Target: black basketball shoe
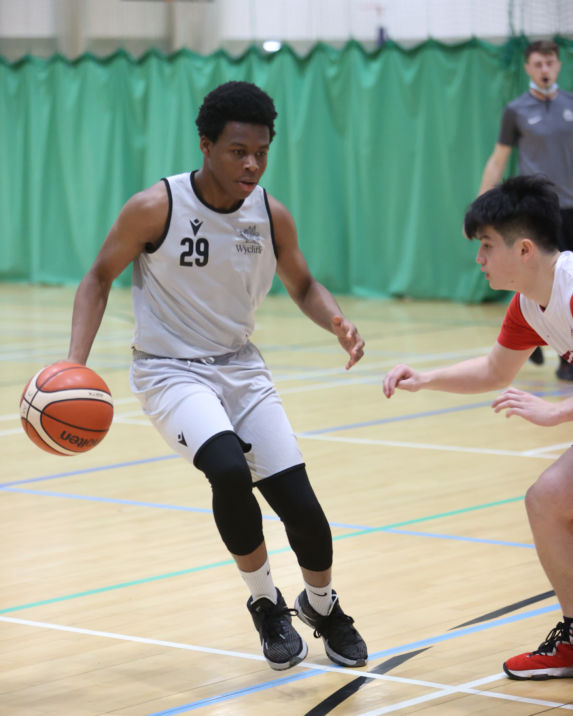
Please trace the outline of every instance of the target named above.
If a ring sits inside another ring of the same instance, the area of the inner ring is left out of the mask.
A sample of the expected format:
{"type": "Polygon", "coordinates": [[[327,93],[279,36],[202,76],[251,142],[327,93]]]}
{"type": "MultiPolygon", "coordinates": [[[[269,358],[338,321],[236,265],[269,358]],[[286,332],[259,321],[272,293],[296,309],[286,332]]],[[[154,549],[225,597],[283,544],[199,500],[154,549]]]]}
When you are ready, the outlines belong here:
{"type": "Polygon", "coordinates": [[[307,656],[308,648],[305,642],[296,631],[292,625],[291,615],[296,615],[295,611],[288,608],[282,595],[277,588],[277,605],[264,596],[254,601],[250,596],[247,605],[255,626],[259,634],[264,656],[272,669],[277,670],[285,670],[301,662],[307,656]]]}
{"type": "Polygon", "coordinates": [[[327,656],[335,663],[347,667],[362,666],[366,664],[368,657],[366,644],[353,625],[354,620],[343,612],[335,592],[333,589],[334,604],[328,616],[319,615],[310,604],[305,590],[296,598],[295,607],[299,617],[306,624],[314,629],[314,636],[318,638],[322,637],[327,656]]]}

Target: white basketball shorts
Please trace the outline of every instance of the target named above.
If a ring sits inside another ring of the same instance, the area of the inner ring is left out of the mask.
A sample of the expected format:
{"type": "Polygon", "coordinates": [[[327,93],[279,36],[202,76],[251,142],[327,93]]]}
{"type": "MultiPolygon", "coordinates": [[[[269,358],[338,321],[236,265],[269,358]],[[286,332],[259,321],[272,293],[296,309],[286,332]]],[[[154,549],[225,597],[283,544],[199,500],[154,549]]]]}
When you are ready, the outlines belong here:
{"type": "Polygon", "coordinates": [[[246,456],[254,480],[261,479],[304,463],[294,434],[268,370],[258,349],[250,342],[237,352],[217,357],[193,360],[152,357],[135,351],[130,371],[131,388],[140,401],[144,411],[171,448],[192,462],[199,448],[214,435],[226,431],[234,431],[243,441],[253,446],[246,456]]]}

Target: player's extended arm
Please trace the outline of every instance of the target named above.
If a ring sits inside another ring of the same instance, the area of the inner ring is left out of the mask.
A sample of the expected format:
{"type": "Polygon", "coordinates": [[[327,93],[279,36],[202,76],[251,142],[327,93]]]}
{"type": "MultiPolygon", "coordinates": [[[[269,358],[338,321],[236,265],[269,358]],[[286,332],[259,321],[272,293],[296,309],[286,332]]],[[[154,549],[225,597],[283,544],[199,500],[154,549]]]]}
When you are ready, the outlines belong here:
{"type": "Polygon", "coordinates": [[[478,196],[499,184],[501,180],[510,155],[513,147],[504,144],[496,143],[493,151],[485,165],[478,194],[478,196]]]}
{"type": "Polygon", "coordinates": [[[390,398],[397,389],[415,392],[421,389],[429,389],[457,393],[479,393],[499,389],[509,385],[530,354],[531,350],[519,351],[507,349],[496,342],[488,355],[470,359],[448,366],[429,371],[419,372],[403,364],[395,366],[384,376],[383,389],[386,397],[390,398]]]}
{"type": "Polygon", "coordinates": [[[277,273],[291,297],[302,311],[306,315],[323,328],[333,333],[349,356],[346,369],[351,368],[363,355],[365,344],[355,325],[345,317],[331,293],[312,276],[305,258],[299,247],[295,223],[289,211],[277,200],[269,196],[269,203],[273,220],[275,243],[277,251],[277,273]]]}
{"type": "Polygon", "coordinates": [[[74,300],[71,335],[68,360],[80,363],[85,363],[102,320],[113,281],[143,249],[146,243],[156,241],[163,232],[168,213],[168,197],[165,185],[161,182],[129,198],[109,232],[92,266],[79,285],[74,300]]]}

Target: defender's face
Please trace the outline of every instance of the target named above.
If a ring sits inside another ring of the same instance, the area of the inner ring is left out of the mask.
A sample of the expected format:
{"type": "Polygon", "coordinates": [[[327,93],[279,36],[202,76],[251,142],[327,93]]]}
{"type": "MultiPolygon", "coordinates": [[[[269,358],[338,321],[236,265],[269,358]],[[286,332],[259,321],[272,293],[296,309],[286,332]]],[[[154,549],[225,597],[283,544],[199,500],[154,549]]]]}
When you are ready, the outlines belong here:
{"type": "Polygon", "coordinates": [[[238,122],[228,122],[217,141],[213,142],[205,137],[201,138],[200,147],[203,154],[205,167],[221,192],[228,198],[236,202],[249,196],[257,185],[266,169],[270,138],[269,128],[265,126],[238,122]]]}
{"type": "Polygon", "coordinates": [[[540,87],[544,89],[549,89],[556,81],[561,68],[561,63],[555,53],[543,54],[533,51],[524,67],[526,72],[533,81],[540,87]]]}
{"type": "Polygon", "coordinates": [[[479,231],[477,237],[481,244],[476,257],[476,261],[489,282],[491,288],[495,290],[517,290],[516,280],[519,266],[520,242],[516,241],[512,246],[507,246],[501,235],[492,228],[488,226],[479,231]]]}

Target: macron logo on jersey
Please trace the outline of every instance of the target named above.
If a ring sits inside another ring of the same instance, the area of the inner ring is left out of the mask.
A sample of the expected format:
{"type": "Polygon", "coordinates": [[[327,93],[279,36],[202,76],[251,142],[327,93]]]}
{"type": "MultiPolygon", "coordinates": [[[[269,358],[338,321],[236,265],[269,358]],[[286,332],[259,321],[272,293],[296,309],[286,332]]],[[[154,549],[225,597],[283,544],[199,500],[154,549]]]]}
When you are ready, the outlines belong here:
{"type": "Polygon", "coordinates": [[[203,224],[203,223],[204,222],[197,219],[190,220],[190,224],[193,232],[194,237],[195,235],[196,237],[199,230],[203,224]]]}

